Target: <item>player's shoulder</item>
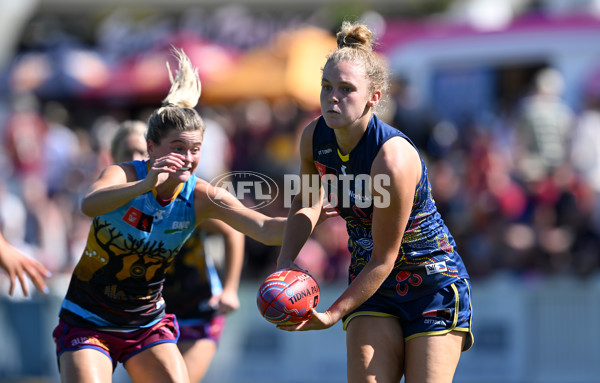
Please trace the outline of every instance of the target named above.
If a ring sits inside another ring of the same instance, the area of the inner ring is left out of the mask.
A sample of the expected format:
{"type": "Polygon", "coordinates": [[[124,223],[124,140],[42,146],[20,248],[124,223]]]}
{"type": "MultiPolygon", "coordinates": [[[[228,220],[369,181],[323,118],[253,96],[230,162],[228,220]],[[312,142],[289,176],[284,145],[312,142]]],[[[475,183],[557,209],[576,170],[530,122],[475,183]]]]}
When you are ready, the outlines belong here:
{"type": "Polygon", "coordinates": [[[316,118],[312,119],[306,126],[303,130],[302,135],[302,140],[307,139],[312,140],[312,137],[318,123],[320,116],[316,118]]]}
{"type": "Polygon", "coordinates": [[[194,191],[194,197],[195,205],[199,207],[205,207],[214,205],[214,201],[222,201],[220,200],[228,201],[232,198],[236,198],[230,192],[230,191],[222,187],[216,186],[201,178],[197,178],[197,179],[194,191]]]}
{"type": "Polygon", "coordinates": [[[122,169],[126,176],[128,181],[135,180],[138,178],[136,168],[132,162],[125,162],[113,165],[114,166],[122,169]]]}
{"type": "Polygon", "coordinates": [[[120,163],[118,164],[111,164],[105,167],[99,174],[98,179],[106,181],[113,180],[119,182],[129,182],[137,180],[137,174],[134,167],[127,163],[120,163]]]}
{"type": "Polygon", "coordinates": [[[313,137],[319,118],[317,117],[309,122],[303,131],[300,140],[300,151],[303,158],[307,156],[312,157],[312,149],[313,137]]]}
{"type": "Polygon", "coordinates": [[[205,180],[197,176],[194,192],[195,195],[200,197],[207,196],[211,195],[211,193],[214,193],[216,187],[205,180]]]}
{"type": "Polygon", "coordinates": [[[392,170],[408,166],[417,170],[421,170],[421,158],[416,148],[404,137],[399,135],[392,137],[383,144],[374,162],[374,166],[376,166],[381,170],[394,171],[392,170]]]}

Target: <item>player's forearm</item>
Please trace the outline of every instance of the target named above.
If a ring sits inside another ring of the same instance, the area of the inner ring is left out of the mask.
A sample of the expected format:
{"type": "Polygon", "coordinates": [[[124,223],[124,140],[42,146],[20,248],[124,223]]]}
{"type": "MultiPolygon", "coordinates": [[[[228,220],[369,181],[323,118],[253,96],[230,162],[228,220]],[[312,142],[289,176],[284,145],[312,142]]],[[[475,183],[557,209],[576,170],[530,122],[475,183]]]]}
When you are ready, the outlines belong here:
{"type": "Polygon", "coordinates": [[[287,218],[283,217],[276,217],[268,219],[264,223],[260,235],[260,241],[267,245],[272,246],[278,246],[282,244],[286,227],[287,222],[287,218]]]}
{"type": "Polygon", "coordinates": [[[151,190],[143,180],[120,185],[116,185],[94,190],[87,194],[83,199],[81,203],[81,211],[86,215],[90,217],[95,217],[112,211],[122,206],[135,197],[151,190]]]}
{"type": "Polygon", "coordinates": [[[351,283],[344,292],[326,311],[335,322],[339,321],[343,317],[359,306],[372,296],[391,272],[393,264],[375,262],[371,260],[351,283]]]}
{"type": "Polygon", "coordinates": [[[310,236],[317,223],[320,212],[320,207],[316,206],[303,208],[300,201],[294,200],[290,213],[284,234],[282,247],[277,262],[277,269],[285,267],[293,262],[310,236]]]}
{"type": "Polygon", "coordinates": [[[234,236],[230,235],[225,237],[225,268],[223,288],[226,290],[237,292],[243,266],[244,248],[244,237],[242,233],[237,232],[234,236]]]}

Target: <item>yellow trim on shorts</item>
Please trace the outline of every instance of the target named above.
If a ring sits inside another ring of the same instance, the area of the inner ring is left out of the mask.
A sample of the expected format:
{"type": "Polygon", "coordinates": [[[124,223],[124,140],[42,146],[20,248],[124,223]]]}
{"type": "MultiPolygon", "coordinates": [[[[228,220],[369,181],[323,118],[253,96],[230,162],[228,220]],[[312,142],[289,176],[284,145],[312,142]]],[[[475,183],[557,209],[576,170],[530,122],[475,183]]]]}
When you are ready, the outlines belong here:
{"type": "MultiPolygon", "coordinates": [[[[472,318],[473,314],[472,309],[471,295],[470,286],[466,280],[469,299],[469,307],[471,311],[468,328],[456,327],[458,322],[460,297],[459,296],[458,291],[454,283],[450,285],[455,295],[455,306],[453,322],[450,328],[444,330],[416,333],[404,338],[405,342],[418,337],[427,336],[443,335],[452,331],[463,332],[467,333],[467,338],[465,342],[465,347],[462,351],[466,351],[470,349],[474,342],[474,336],[471,330],[472,326],[472,318]]],[[[343,322],[343,330],[346,331],[349,323],[353,318],[360,316],[392,317],[397,317],[391,314],[371,311],[362,311],[360,312],[356,312],[346,318],[343,322]]]]}
{"type": "Polygon", "coordinates": [[[443,330],[418,333],[413,334],[405,338],[405,342],[418,337],[422,336],[426,336],[441,335],[446,334],[456,329],[458,319],[459,307],[459,299],[458,290],[453,282],[450,286],[454,292],[455,296],[455,300],[454,315],[453,322],[450,328],[443,330]]]}
{"type": "Polygon", "coordinates": [[[356,312],[346,318],[346,319],[343,323],[343,328],[344,332],[346,330],[349,323],[353,318],[360,316],[367,316],[386,317],[390,317],[397,318],[396,316],[386,313],[377,312],[369,311],[362,311],[360,312],[356,312]]]}
{"type": "Polygon", "coordinates": [[[469,328],[464,330],[468,330],[468,332],[467,336],[470,337],[470,344],[468,341],[465,345],[465,348],[461,351],[467,351],[471,348],[474,343],[474,335],[472,331],[471,332],[472,326],[473,309],[472,307],[471,294],[470,285],[466,279],[465,282],[467,284],[467,288],[469,297],[469,305],[471,316],[470,314],[469,321],[469,328]]]}
{"type": "Polygon", "coordinates": [[[411,335],[405,338],[405,342],[418,337],[424,336],[428,336],[443,335],[448,333],[452,331],[462,332],[466,332],[468,337],[471,339],[466,339],[465,343],[465,347],[462,352],[466,351],[470,349],[474,342],[474,338],[473,334],[471,330],[472,312],[472,306],[471,299],[470,288],[469,284],[465,281],[467,283],[467,287],[469,298],[469,305],[471,312],[469,319],[469,328],[456,327],[458,319],[459,309],[459,298],[458,291],[454,283],[450,285],[455,294],[455,303],[454,318],[451,327],[445,330],[417,333],[411,335]]]}

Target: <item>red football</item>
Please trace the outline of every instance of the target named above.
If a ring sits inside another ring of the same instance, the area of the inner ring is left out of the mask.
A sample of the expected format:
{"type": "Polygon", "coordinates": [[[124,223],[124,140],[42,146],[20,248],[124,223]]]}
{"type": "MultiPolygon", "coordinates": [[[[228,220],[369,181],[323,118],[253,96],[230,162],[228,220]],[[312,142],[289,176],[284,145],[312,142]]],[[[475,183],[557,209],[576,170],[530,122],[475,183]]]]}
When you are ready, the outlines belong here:
{"type": "Polygon", "coordinates": [[[261,315],[271,323],[282,325],[299,323],[309,318],[312,309],[317,307],[320,295],[320,290],[317,282],[311,275],[296,269],[283,269],[273,273],[266,278],[259,288],[257,296],[257,305],[261,315]]]}

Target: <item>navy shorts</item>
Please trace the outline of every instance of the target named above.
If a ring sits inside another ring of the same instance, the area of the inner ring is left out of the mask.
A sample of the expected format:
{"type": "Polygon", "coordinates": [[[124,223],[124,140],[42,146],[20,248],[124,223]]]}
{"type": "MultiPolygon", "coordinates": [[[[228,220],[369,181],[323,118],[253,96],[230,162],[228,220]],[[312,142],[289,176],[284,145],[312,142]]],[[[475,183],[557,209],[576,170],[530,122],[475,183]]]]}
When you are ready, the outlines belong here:
{"type": "Polygon", "coordinates": [[[150,327],[127,332],[113,331],[103,331],[72,326],[61,320],[53,332],[53,337],[57,347],[58,360],[64,351],[74,351],[85,348],[95,349],[107,355],[112,361],[113,369],[117,367],[117,362],[125,363],[131,357],[148,348],[161,343],[177,343],[179,335],[179,328],[175,316],[167,313],[160,321],[150,327]]]}
{"type": "Polygon", "coordinates": [[[421,336],[439,335],[454,331],[464,332],[467,334],[463,351],[470,349],[474,340],[471,328],[471,320],[472,314],[470,290],[470,282],[465,279],[460,279],[448,286],[430,295],[419,298],[412,301],[397,303],[390,302],[389,298],[375,294],[355,310],[343,318],[343,327],[345,331],[348,325],[353,318],[364,315],[386,317],[397,317],[401,323],[405,341],[421,336]]]}

